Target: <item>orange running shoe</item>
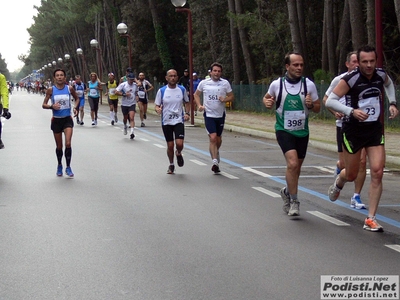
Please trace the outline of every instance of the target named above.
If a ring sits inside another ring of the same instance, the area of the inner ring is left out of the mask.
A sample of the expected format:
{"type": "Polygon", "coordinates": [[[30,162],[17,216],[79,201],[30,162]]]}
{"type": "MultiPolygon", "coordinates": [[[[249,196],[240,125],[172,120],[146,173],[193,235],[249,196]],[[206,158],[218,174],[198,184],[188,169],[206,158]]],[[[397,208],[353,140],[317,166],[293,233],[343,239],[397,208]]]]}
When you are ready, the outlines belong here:
{"type": "Polygon", "coordinates": [[[383,227],[377,222],[375,217],[367,217],[365,220],[363,228],[365,230],[376,232],[383,232],[383,227]]]}

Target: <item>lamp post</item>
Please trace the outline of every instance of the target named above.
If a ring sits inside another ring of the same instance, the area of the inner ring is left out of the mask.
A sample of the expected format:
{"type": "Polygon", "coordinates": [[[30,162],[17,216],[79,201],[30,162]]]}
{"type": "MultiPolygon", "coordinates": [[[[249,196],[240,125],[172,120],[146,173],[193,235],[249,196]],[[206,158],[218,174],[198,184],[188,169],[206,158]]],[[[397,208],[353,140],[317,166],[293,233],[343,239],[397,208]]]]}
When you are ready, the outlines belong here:
{"type": "Polygon", "coordinates": [[[127,33],[128,29],[127,25],[125,23],[121,23],[117,25],[117,30],[121,37],[127,37],[128,41],[129,57],[129,67],[132,67],[132,56],[131,43],[131,39],[129,34],[127,33]]]}
{"type": "Polygon", "coordinates": [[[85,55],[84,57],[83,50],[80,48],[79,47],[76,51],[77,55],[81,57],[83,66],[83,70],[82,75],[83,82],[87,82],[85,80],[86,66],[85,55]]]}
{"type": "Polygon", "coordinates": [[[63,60],[61,57],[57,59],[57,61],[63,68],[63,60]]]}
{"type": "MultiPolygon", "coordinates": [[[[90,42],[91,47],[95,49],[98,53],[97,54],[97,61],[98,65],[99,79],[101,82],[102,74],[102,70],[100,56],[101,58],[101,49],[100,49],[98,41],[96,39],[92,39],[90,42]]],[[[100,104],[102,104],[102,92],[100,92],[100,104]]]]}
{"type": "Polygon", "coordinates": [[[189,93],[190,105],[191,103],[190,109],[191,125],[194,125],[194,109],[193,88],[193,58],[192,37],[192,17],[191,10],[187,8],[182,8],[186,4],[186,0],[171,0],[171,3],[176,7],[175,11],[178,12],[188,13],[188,42],[189,64],[189,74],[190,78],[189,93]]]}
{"type": "Polygon", "coordinates": [[[65,54],[64,56],[64,60],[66,64],[66,67],[69,73],[68,75],[67,73],[66,79],[68,82],[68,77],[71,77],[71,58],[69,54],[65,54]]]}

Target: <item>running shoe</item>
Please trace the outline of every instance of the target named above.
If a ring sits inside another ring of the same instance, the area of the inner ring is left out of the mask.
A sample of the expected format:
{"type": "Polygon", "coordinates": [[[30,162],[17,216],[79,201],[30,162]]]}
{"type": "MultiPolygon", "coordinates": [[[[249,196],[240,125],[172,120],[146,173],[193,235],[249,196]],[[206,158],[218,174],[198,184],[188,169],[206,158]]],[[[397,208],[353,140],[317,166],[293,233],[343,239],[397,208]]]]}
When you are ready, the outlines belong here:
{"type": "Polygon", "coordinates": [[[130,139],[134,139],[135,136],[132,132],[130,135],[130,139]]]}
{"type": "Polygon", "coordinates": [[[364,224],[363,229],[366,230],[374,232],[382,232],[384,231],[382,226],[377,222],[375,217],[368,217],[367,219],[366,217],[364,224]]]}
{"type": "Polygon", "coordinates": [[[4,144],[0,138],[0,149],[3,149],[5,147],[4,144]]]}
{"type": "Polygon", "coordinates": [[[96,121],[94,121],[96,126],[97,126],[97,119],[94,120],[96,121]]]}
{"type": "Polygon", "coordinates": [[[147,119],[147,116],[145,112],[143,115],[144,119],[147,119]]]}
{"type": "Polygon", "coordinates": [[[281,197],[284,203],[283,207],[283,211],[286,213],[289,213],[290,207],[290,197],[287,193],[287,191],[286,187],[285,187],[280,190],[281,197]]]}
{"type": "Polygon", "coordinates": [[[125,124],[123,134],[126,135],[127,135],[127,127],[125,124]]]}
{"type": "Polygon", "coordinates": [[[330,186],[328,190],[328,194],[330,201],[334,202],[335,201],[337,200],[340,194],[341,189],[338,188],[336,184],[338,177],[336,177],[333,185],[330,186]]]}
{"type": "Polygon", "coordinates": [[[114,125],[114,120],[111,120],[111,125],[114,125]]]}
{"type": "Polygon", "coordinates": [[[145,127],[145,123],[143,122],[141,122],[141,127],[145,127]]]}
{"type": "Polygon", "coordinates": [[[215,174],[220,173],[220,170],[219,165],[215,164],[214,163],[211,169],[215,174]]]}
{"type": "Polygon", "coordinates": [[[116,113],[114,117],[115,123],[118,123],[118,119],[116,113]]]}
{"type": "Polygon", "coordinates": [[[298,216],[300,215],[299,210],[299,208],[300,204],[298,200],[296,200],[291,202],[290,207],[288,214],[290,216],[298,216]]]}
{"type": "Polygon", "coordinates": [[[352,208],[361,209],[366,209],[366,207],[364,203],[362,203],[362,202],[359,195],[351,197],[351,206],[352,208]]]}
{"type": "Polygon", "coordinates": [[[71,167],[67,166],[69,167],[66,167],[65,172],[67,176],[71,178],[74,177],[74,173],[72,171],[71,167]]]}
{"type": "Polygon", "coordinates": [[[176,152],[177,163],[179,167],[183,167],[184,165],[184,160],[182,154],[178,155],[176,152]]]}
{"type": "Polygon", "coordinates": [[[62,176],[63,174],[63,169],[62,165],[58,165],[57,168],[56,176],[57,175],[58,176],[62,176]]]}
{"type": "Polygon", "coordinates": [[[92,120],[92,126],[95,126],[96,125],[94,120],[92,120]]]}
{"type": "Polygon", "coordinates": [[[84,125],[84,122],[82,121],[81,120],[80,125],[84,125]]]}
{"type": "Polygon", "coordinates": [[[168,167],[167,174],[173,174],[175,169],[175,166],[173,165],[171,165],[168,167]]]}
{"type": "Polygon", "coordinates": [[[78,117],[76,119],[77,124],[79,125],[80,123],[80,121],[78,117]]]}

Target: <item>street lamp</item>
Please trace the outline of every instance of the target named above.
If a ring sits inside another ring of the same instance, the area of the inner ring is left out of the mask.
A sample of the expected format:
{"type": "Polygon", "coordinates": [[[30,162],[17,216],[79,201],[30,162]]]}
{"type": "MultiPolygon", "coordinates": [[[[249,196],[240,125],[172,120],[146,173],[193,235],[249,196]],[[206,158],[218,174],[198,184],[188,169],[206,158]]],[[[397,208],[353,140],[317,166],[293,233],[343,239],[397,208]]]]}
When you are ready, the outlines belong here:
{"type": "Polygon", "coordinates": [[[63,59],[62,58],[58,58],[57,61],[62,67],[63,65],[63,59]]]}
{"type": "MultiPolygon", "coordinates": [[[[98,53],[97,54],[97,61],[98,65],[99,79],[101,82],[102,74],[102,70],[100,58],[101,56],[101,49],[100,49],[98,41],[96,39],[92,39],[90,42],[91,47],[95,49],[98,53]]],[[[102,104],[102,91],[100,94],[100,104],[102,104]]]]}
{"type": "Polygon", "coordinates": [[[86,66],[85,55],[84,57],[83,50],[80,48],[79,47],[76,51],[77,55],[81,57],[83,66],[83,70],[82,75],[83,82],[87,82],[85,80],[86,66]]]}
{"type": "MultiPolygon", "coordinates": [[[[70,64],[71,60],[70,60],[71,58],[69,54],[65,54],[64,57],[64,59],[66,63],[66,67],[69,72],[69,77],[71,77],[71,66],[70,64]]],[[[68,73],[66,77],[67,81],[68,79],[68,73]]]]}
{"type": "Polygon", "coordinates": [[[56,61],[52,61],[52,66],[55,67],[57,63],[56,61]]]}
{"type": "Polygon", "coordinates": [[[126,24],[125,23],[121,23],[117,25],[117,30],[121,37],[127,37],[128,41],[129,57],[129,67],[132,67],[132,56],[131,43],[131,39],[129,34],[127,34],[128,28],[126,24]]]}
{"type": "Polygon", "coordinates": [[[183,12],[188,14],[188,41],[189,63],[189,73],[190,79],[189,92],[189,96],[191,105],[190,107],[191,125],[194,125],[194,114],[193,83],[193,58],[192,37],[192,17],[191,10],[187,8],[182,8],[186,4],[186,0],[171,0],[171,3],[176,7],[175,11],[178,12],[183,12]]]}

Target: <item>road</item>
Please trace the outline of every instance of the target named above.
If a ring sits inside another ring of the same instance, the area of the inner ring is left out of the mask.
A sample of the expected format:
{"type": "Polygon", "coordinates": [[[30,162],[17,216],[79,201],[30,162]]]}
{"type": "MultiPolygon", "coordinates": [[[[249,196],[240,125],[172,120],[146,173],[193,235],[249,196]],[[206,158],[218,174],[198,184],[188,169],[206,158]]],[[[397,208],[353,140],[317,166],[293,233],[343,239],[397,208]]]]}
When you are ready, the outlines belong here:
{"type": "MultiPolygon", "coordinates": [[[[337,154],[309,148],[300,180],[300,217],[289,217],[283,213],[279,189],[284,186],[284,160],[276,141],[253,137],[225,131],[221,153],[221,175],[212,174],[205,129],[198,127],[187,127],[184,153],[185,167],[176,169],[175,175],[166,175],[168,164],[165,145],[158,116],[149,115],[146,126],[135,130],[136,138],[132,140],[122,134],[122,123],[112,126],[108,122],[107,106],[101,106],[99,125],[92,128],[87,112],[84,126],[75,125],[72,143],[73,154],[71,166],[75,174],[74,180],[56,176],[55,144],[50,129],[50,111],[41,109],[42,97],[19,91],[12,96],[10,107],[12,119],[3,121],[3,141],[6,149],[1,150],[0,201],[0,299],[234,299],[320,299],[321,275],[400,275],[399,173],[387,171],[384,177],[384,189],[378,219],[385,229],[385,233],[371,233],[361,229],[367,210],[354,210],[349,207],[353,184],[347,184],[337,202],[331,204],[325,192],[333,181],[333,169],[337,154]]],[[[367,199],[368,177],[362,195],[367,199]]]]}

